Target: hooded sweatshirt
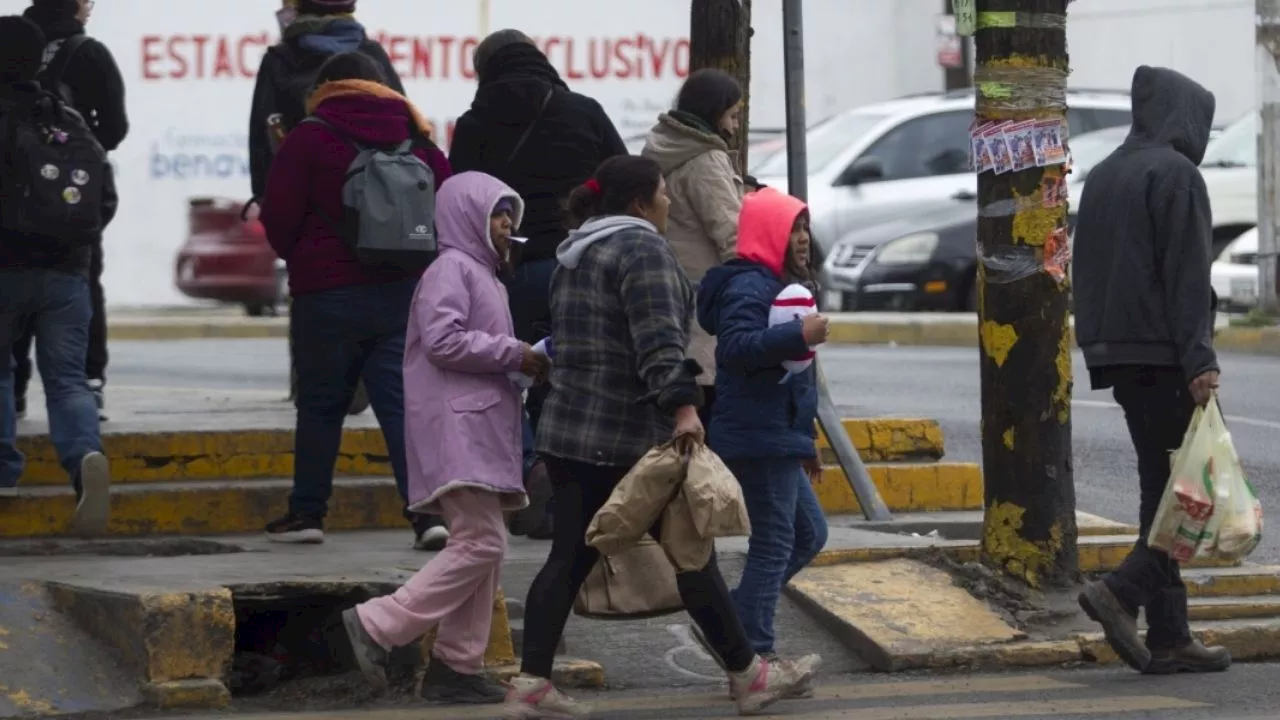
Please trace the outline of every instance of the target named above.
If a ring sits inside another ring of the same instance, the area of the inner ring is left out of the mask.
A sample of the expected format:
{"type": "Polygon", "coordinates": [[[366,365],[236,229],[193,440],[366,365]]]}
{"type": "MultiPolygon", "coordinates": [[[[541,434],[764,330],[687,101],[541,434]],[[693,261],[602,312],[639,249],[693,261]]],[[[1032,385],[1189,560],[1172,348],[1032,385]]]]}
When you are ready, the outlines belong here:
{"type": "Polygon", "coordinates": [[[438,195],[437,220],[440,254],[419,282],[410,314],[404,355],[405,425],[409,504],[414,511],[439,512],[438,498],[450,491],[469,488],[499,493],[503,510],[517,510],[527,504],[522,478],[521,391],[506,375],[522,366],[523,344],[516,340],[505,288],[496,275],[501,259],[489,234],[489,219],[496,206],[504,202],[511,204],[513,221],[519,222],[524,205],[513,190],[491,176],[473,172],[457,175],[438,195]]]}
{"type": "Polygon", "coordinates": [[[610,118],[596,100],[571,91],[541,51],[531,44],[519,43],[500,48],[480,70],[479,86],[470,108],[457,120],[450,148],[450,162],[459,172],[475,170],[493,175],[517,190],[527,203],[527,213],[519,233],[529,240],[520,250],[521,262],[554,258],[557,246],[568,236],[563,203],[571,191],[592,176],[598,166],[607,158],[628,153],[610,118]],[[516,151],[520,138],[531,127],[524,144],[516,151]]]}
{"type": "Polygon", "coordinates": [[[1090,370],[1123,366],[1164,366],[1180,368],[1188,380],[1218,367],[1212,344],[1215,300],[1210,281],[1212,257],[1212,222],[1208,193],[1198,167],[1207,147],[1215,106],[1214,96],[1199,84],[1172,70],[1144,66],[1137,69],[1132,84],[1133,124],[1130,136],[1116,151],[1092,170],[1083,191],[1074,241],[1075,331],[1090,370]]]}
{"type": "MultiPolygon", "coordinates": [[[[666,236],[682,267],[694,283],[700,282],[708,270],[736,257],[738,236],[738,216],[742,205],[743,185],[731,158],[727,143],[700,119],[687,113],[676,111],[669,114],[662,114],[648,136],[641,155],[658,163],[666,180],[671,206],[666,236]]],[[[691,335],[689,356],[699,362],[704,371],[699,383],[714,385],[715,341],[696,324],[691,335]]]]}
{"type": "Polygon", "coordinates": [[[769,188],[745,196],[738,230],[738,258],[708,271],[699,288],[697,302],[699,324],[716,339],[716,394],[708,440],[711,449],[724,458],[811,458],[817,456],[814,441],[817,410],[816,370],[812,367],[790,378],[781,363],[809,353],[799,320],[769,327],[769,313],[773,301],[786,285],[783,278],[791,230],[806,206],[802,201],[769,188]]]}
{"type": "MultiPolygon", "coordinates": [[[[390,272],[361,265],[330,221],[341,225],[345,210],[341,195],[348,169],[358,153],[355,147],[319,123],[303,123],[288,134],[270,171],[260,217],[274,251],[287,262],[291,295],[300,295],[355,285],[395,281],[409,277],[414,273],[390,272]]],[[[370,96],[340,95],[321,102],[314,113],[354,141],[376,146],[394,146],[409,138],[413,114],[404,101],[370,96]]],[[[415,148],[415,155],[428,164],[439,188],[452,174],[445,155],[433,146],[415,148]]]]}
{"type": "MultiPolygon", "coordinates": [[[[87,38],[80,46],[66,67],[61,79],[71,92],[75,108],[85,119],[96,138],[106,151],[112,152],[124,141],[129,129],[125,101],[125,85],[118,67],[110,51],[97,39],[87,38]]],[[[44,59],[45,64],[50,62],[61,47],[71,38],[84,35],[86,31],[84,24],[77,19],[78,7],[76,0],[39,0],[22,13],[24,17],[41,27],[49,44],[44,59]]]]}
{"type": "Polygon", "coordinates": [[[305,115],[305,88],[300,90],[295,87],[301,79],[314,76],[324,62],[334,55],[346,52],[359,51],[374,61],[382,71],[386,84],[398,93],[404,94],[403,83],[382,46],[367,37],[364,27],[357,21],[346,15],[315,16],[302,14],[285,31],[281,42],[264,54],[257,75],[250,117],[249,143],[251,183],[254,198],[261,199],[265,196],[267,179],[274,157],[267,121],[274,114],[282,114],[287,128],[293,128],[305,115]]]}
{"type": "Polygon", "coordinates": [[[545,455],[599,465],[631,467],[651,448],[669,440],[674,429],[674,411],[681,406],[702,404],[696,381],[698,363],[684,360],[692,308],[692,288],[663,237],[646,221],[627,216],[601,216],[588,221],[559,247],[559,265],[552,275],[550,308],[556,356],[552,369],[551,390],[539,418],[536,449],[545,455]]]}

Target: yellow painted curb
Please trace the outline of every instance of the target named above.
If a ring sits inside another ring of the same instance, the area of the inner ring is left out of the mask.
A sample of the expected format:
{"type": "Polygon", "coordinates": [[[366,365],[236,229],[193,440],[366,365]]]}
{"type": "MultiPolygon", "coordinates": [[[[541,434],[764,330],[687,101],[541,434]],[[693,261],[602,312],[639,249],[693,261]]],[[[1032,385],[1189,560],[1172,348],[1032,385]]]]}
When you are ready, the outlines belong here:
{"type": "Polygon", "coordinates": [[[1267,595],[1280,595],[1280,566],[1263,566],[1247,564],[1236,568],[1195,570],[1186,571],[1183,577],[1190,596],[1196,598],[1245,597],[1267,595]]]}
{"type": "Polygon", "coordinates": [[[872,322],[852,317],[837,317],[831,319],[828,345],[880,345],[893,344],[911,346],[976,347],[978,340],[978,325],[965,316],[963,321],[925,322],[906,318],[901,322],[872,322]]]}
{"type": "MultiPolygon", "coordinates": [[[[127,486],[113,491],[108,535],[129,536],[174,534],[195,535],[256,532],[285,512],[291,483],[287,481],[248,481],[244,482],[127,486]]],[[[392,480],[388,478],[360,478],[336,480],[325,529],[340,530],[398,528],[408,526],[402,514],[403,503],[392,480]]],[[[0,504],[0,537],[47,537],[67,534],[74,507],[74,498],[69,488],[64,491],[23,493],[0,504]]]]}
{"type": "Polygon", "coordinates": [[[1280,598],[1260,596],[1252,597],[1224,598],[1192,598],[1189,604],[1189,618],[1194,621],[1222,621],[1280,617],[1280,598]]]}
{"type": "MultiPolygon", "coordinates": [[[[513,664],[516,660],[506,601],[502,590],[498,588],[493,605],[489,642],[487,646],[484,660],[486,667],[500,667],[513,664]]],[[[422,639],[420,645],[423,659],[430,659],[436,636],[437,628],[433,628],[422,639]]]]}
{"type": "Polygon", "coordinates": [[[1216,350],[1258,355],[1280,356],[1280,328],[1273,327],[1269,328],[1226,327],[1219,330],[1214,339],[1214,346],[1216,350]]]}
{"type": "MultiPolygon", "coordinates": [[[[225,588],[145,594],[64,583],[51,583],[47,586],[56,608],[76,621],[80,627],[118,653],[124,663],[138,669],[144,686],[161,686],[180,681],[201,678],[221,679],[232,659],[235,641],[235,616],[231,592],[225,588]]],[[[167,701],[176,703],[182,699],[170,685],[176,694],[167,701]]],[[[198,695],[209,697],[207,688],[198,695]]]]}
{"type": "MultiPolygon", "coordinates": [[[[1125,536],[1081,536],[1078,541],[1079,565],[1081,572],[1088,573],[1108,572],[1117,569],[1130,552],[1137,538],[1125,536]]],[[[1239,562],[1230,562],[1207,558],[1195,558],[1188,562],[1182,563],[1182,568],[1226,568],[1236,566],[1239,562]]]]}
{"type": "Polygon", "coordinates": [[[108,321],[108,341],[166,341],[200,339],[245,339],[288,338],[288,320],[270,319],[259,320],[239,319],[224,321],[194,320],[165,320],[138,322],[122,321],[108,321]]]}
{"type": "MultiPolygon", "coordinates": [[[[868,419],[844,419],[843,424],[845,429],[864,462],[876,462],[925,459],[938,459],[944,456],[944,436],[940,426],[935,420],[902,418],[872,418],[868,419]]],[[[824,433],[820,429],[817,444],[825,462],[837,462],[824,433]]]]}
{"type": "MultiPolygon", "coordinates": [[[[924,463],[920,464],[868,464],[868,471],[882,498],[892,512],[905,512],[963,510],[980,510],[983,506],[983,488],[981,470],[976,463],[924,463]]],[[[828,466],[813,488],[826,514],[850,514],[862,511],[842,468],[828,466]]]]}
{"type": "Polygon", "coordinates": [[[230,705],[231,695],[225,684],[219,680],[211,678],[201,678],[151,684],[144,684],[141,689],[141,693],[146,703],[160,709],[218,709],[230,705]]]}
{"type": "MultiPolygon", "coordinates": [[[[167,482],[190,480],[224,480],[292,477],[294,462],[294,432],[290,429],[237,430],[158,433],[116,433],[103,435],[104,450],[111,462],[114,483],[167,482]]],[[[936,421],[917,419],[845,419],[845,426],[865,462],[942,456],[943,437],[936,421]]],[[[379,428],[355,428],[344,430],[335,474],[350,477],[383,477],[391,475],[385,442],[379,428]]],[[[17,446],[28,458],[21,485],[67,486],[69,481],[47,436],[21,436],[17,446]]]]}

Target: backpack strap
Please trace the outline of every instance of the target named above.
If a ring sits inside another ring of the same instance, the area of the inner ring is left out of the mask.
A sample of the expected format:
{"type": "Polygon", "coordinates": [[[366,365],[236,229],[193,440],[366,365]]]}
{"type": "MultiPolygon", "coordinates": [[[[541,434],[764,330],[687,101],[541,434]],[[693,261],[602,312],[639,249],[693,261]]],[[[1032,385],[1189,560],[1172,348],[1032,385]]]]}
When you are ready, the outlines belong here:
{"type": "Polygon", "coordinates": [[[536,114],[519,138],[513,149],[507,159],[507,163],[512,162],[526,143],[545,111],[554,93],[555,88],[553,84],[548,90],[536,114]]]}
{"type": "Polygon", "coordinates": [[[89,37],[82,33],[70,37],[66,39],[42,74],[47,84],[52,87],[61,81],[71,61],[82,46],[88,41],[89,37]]]}

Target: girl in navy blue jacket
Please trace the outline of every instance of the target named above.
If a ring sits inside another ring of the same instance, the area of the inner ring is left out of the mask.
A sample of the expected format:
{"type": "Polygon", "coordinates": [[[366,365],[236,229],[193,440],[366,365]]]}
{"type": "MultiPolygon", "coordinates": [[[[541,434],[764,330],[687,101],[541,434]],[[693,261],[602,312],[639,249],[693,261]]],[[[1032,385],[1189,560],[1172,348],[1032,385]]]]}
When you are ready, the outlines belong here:
{"type": "MultiPolygon", "coordinates": [[[[828,524],[810,483],[821,469],[815,444],[817,405],[816,371],[812,366],[794,375],[783,368],[782,362],[802,358],[827,338],[827,319],[816,314],[770,327],[769,316],[773,302],[788,283],[806,280],[810,240],[808,209],[802,201],[768,188],[746,195],[739,218],[738,258],[706,273],[697,295],[698,321],[716,339],[716,395],[708,443],[734,473],[742,487],[752,526],[746,567],[733,595],[750,641],[761,656],[774,656],[774,617],[783,585],[815,557],[826,543],[828,524]]],[[[811,654],[795,662],[811,672],[821,658],[811,654]]],[[[797,696],[807,695],[810,688],[798,688],[797,696]]]]}

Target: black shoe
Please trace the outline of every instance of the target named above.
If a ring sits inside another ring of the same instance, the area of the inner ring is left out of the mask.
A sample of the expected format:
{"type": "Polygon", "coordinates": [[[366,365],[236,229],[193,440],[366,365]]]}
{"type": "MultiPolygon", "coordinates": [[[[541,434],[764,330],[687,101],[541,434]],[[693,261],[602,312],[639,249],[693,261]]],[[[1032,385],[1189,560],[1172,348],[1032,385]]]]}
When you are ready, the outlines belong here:
{"type": "Polygon", "coordinates": [[[1089,618],[1102,625],[1107,642],[1122,660],[1132,668],[1140,672],[1144,672],[1151,661],[1151,653],[1144,644],[1139,634],[1136,615],[1129,612],[1103,581],[1096,581],[1088,584],[1078,597],[1078,602],[1089,618]]]}
{"type": "Polygon", "coordinates": [[[1223,672],[1231,666],[1232,660],[1230,653],[1226,648],[1218,646],[1207,647],[1197,640],[1193,640],[1189,645],[1176,649],[1151,651],[1151,660],[1144,672],[1148,674],[1159,675],[1182,673],[1198,673],[1223,672]]]}
{"type": "Polygon", "coordinates": [[[529,505],[513,514],[510,525],[510,533],[517,536],[526,535],[535,539],[549,539],[550,523],[548,519],[548,506],[553,495],[553,490],[545,464],[539,460],[529,471],[525,484],[529,501],[529,505]],[[547,537],[539,537],[545,533],[547,537]]]}
{"type": "Polygon", "coordinates": [[[341,616],[344,629],[350,642],[358,666],[371,686],[378,692],[386,692],[389,687],[386,671],[390,655],[387,650],[381,647],[368,633],[360,619],[355,607],[344,610],[341,616]]]}
{"type": "Polygon", "coordinates": [[[504,702],[507,692],[506,687],[481,674],[468,674],[457,672],[433,655],[424,676],[420,694],[423,699],[432,702],[464,704],[498,704],[504,702]]]}
{"type": "Polygon", "coordinates": [[[298,516],[291,513],[268,524],[265,529],[268,539],[273,542],[299,544],[318,544],[324,541],[323,523],[320,519],[298,516]]]}
{"type": "Polygon", "coordinates": [[[15,404],[16,416],[19,420],[25,418],[27,411],[27,399],[25,395],[15,396],[15,404]]]}

